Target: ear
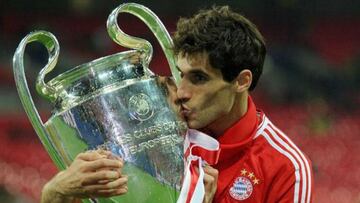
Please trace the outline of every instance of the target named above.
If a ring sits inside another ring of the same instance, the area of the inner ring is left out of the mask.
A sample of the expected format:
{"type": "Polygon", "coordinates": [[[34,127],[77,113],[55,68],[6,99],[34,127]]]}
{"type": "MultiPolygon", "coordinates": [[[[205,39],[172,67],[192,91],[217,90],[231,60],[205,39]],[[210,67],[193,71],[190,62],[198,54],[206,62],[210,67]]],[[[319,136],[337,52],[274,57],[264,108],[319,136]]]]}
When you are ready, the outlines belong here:
{"type": "Polygon", "coordinates": [[[249,89],[252,82],[252,74],[250,70],[246,69],[243,69],[238,75],[235,80],[236,83],[235,84],[236,91],[239,93],[246,91],[249,89]]]}

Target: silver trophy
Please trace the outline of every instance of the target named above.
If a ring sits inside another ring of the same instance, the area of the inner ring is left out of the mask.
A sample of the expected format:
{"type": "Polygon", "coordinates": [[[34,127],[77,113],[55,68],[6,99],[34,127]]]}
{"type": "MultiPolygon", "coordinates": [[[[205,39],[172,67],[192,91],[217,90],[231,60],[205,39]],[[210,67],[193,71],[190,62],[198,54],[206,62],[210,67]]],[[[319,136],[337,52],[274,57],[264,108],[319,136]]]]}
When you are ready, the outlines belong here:
{"type": "Polygon", "coordinates": [[[140,203],[176,202],[180,189],[181,177],[183,173],[183,136],[186,130],[186,126],[177,115],[167,80],[152,73],[148,66],[152,56],[152,45],[146,40],[130,36],[121,31],[117,23],[118,14],[123,12],[133,14],[142,20],[154,33],[163,49],[168,60],[175,83],[178,82],[179,74],[175,66],[175,61],[171,51],[172,41],[164,26],[154,13],[142,5],[129,3],[121,5],[112,12],[108,19],[107,26],[110,37],[118,44],[133,49],[127,51],[104,57],[76,67],[46,82],[43,78],[55,67],[59,54],[59,45],[56,39],[51,33],[44,31],[37,31],[29,34],[20,42],[13,59],[13,67],[17,89],[26,112],[42,143],[56,165],[61,170],[69,166],[78,153],[89,150],[106,149],[122,157],[126,162],[123,172],[129,176],[128,193],[121,196],[92,200],[84,200],[84,202],[115,203],[133,202],[140,203]],[[41,43],[47,48],[49,56],[47,65],[39,73],[36,83],[37,92],[51,102],[54,108],[51,116],[47,122],[43,123],[35,106],[29,91],[24,72],[24,51],[27,44],[36,40],[41,43]]]}

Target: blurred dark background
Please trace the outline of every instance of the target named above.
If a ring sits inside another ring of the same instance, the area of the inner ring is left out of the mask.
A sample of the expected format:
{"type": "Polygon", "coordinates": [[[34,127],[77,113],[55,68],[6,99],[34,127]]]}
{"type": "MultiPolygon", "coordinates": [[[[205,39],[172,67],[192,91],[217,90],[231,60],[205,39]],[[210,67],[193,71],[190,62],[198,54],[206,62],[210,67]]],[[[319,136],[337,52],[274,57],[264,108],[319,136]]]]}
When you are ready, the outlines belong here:
{"type": "MultiPolygon", "coordinates": [[[[267,41],[268,53],[263,75],[258,86],[252,94],[259,108],[263,109],[274,122],[289,135],[312,160],[315,174],[315,187],[314,202],[323,203],[360,203],[360,111],[358,107],[360,103],[360,1],[340,0],[278,0],[208,1],[202,0],[192,1],[177,0],[167,1],[163,0],[155,1],[135,1],[146,6],[157,14],[171,33],[175,30],[176,21],[182,16],[188,16],[199,9],[217,5],[230,5],[234,10],[239,11],[257,24],[267,41]]],[[[23,37],[30,32],[36,30],[46,30],[53,33],[58,39],[61,49],[59,61],[52,75],[56,75],[76,66],[100,57],[124,50],[109,39],[106,29],[106,20],[111,11],[125,1],[75,0],[28,0],[1,0],[0,6],[0,202],[8,203],[15,202],[27,203],[38,202],[43,184],[55,174],[57,170],[44,150],[30,124],[20,103],[12,74],[12,58],[16,48],[23,37]]],[[[127,14],[121,14],[119,18],[120,27],[127,33],[150,40],[154,46],[155,54],[151,64],[153,70],[158,74],[169,75],[167,63],[161,49],[150,31],[136,18],[127,14]]],[[[34,92],[34,80],[46,63],[48,55],[44,47],[35,42],[27,46],[25,64],[30,89],[34,92]]],[[[34,93],[33,98],[45,122],[49,118],[51,106],[34,93]]]]}

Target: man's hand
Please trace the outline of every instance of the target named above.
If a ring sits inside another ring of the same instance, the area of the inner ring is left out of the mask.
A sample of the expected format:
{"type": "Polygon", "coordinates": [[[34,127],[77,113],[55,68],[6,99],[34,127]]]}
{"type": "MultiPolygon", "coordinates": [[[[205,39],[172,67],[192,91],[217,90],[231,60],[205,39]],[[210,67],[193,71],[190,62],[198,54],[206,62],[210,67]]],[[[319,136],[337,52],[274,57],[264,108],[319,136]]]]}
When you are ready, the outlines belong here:
{"type": "Polygon", "coordinates": [[[53,203],[57,202],[62,203],[70,202],[74,201],[74,198],[84,198],[107,197],[119,195],[126,193],[128,189],[127,186],[127,176],[122,175],[121,171],[124,163],[122,159],[112,156],[110,152],[98,150],[100,151],[92,151],[81,153],[77,156],[71,165],[65,170],[60,172],[47,183],[43,189],[42,196],[42,203],[52,202],[53,203]]]}
{"type": "Polygon", "coordinates": [[[204,176],[205,192],[205,196],[203,202],[204,203],[210,203],[212,202],[217,189],[218,171],[218,170],[208,165],[206,165],[203,167],[205,175],[204,176]]]}

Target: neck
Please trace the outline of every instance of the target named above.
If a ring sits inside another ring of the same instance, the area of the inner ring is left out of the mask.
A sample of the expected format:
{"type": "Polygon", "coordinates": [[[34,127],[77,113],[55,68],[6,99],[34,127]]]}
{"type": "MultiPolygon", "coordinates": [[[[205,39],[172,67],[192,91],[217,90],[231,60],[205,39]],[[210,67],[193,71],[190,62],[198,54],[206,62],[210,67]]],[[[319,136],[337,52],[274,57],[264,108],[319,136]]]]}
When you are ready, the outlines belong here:
{"type": "Polygon", "coordinates": [[[206,127],[200,130],[207,134],[211,136],[216,138],[221,135],[229,128],[233,125],[245,115],[248,109],[248,94],[249,93],[245,92],[238,95],[237,96],[233,105],[229,113],[222,116],[210,124],[206,127]]]}

